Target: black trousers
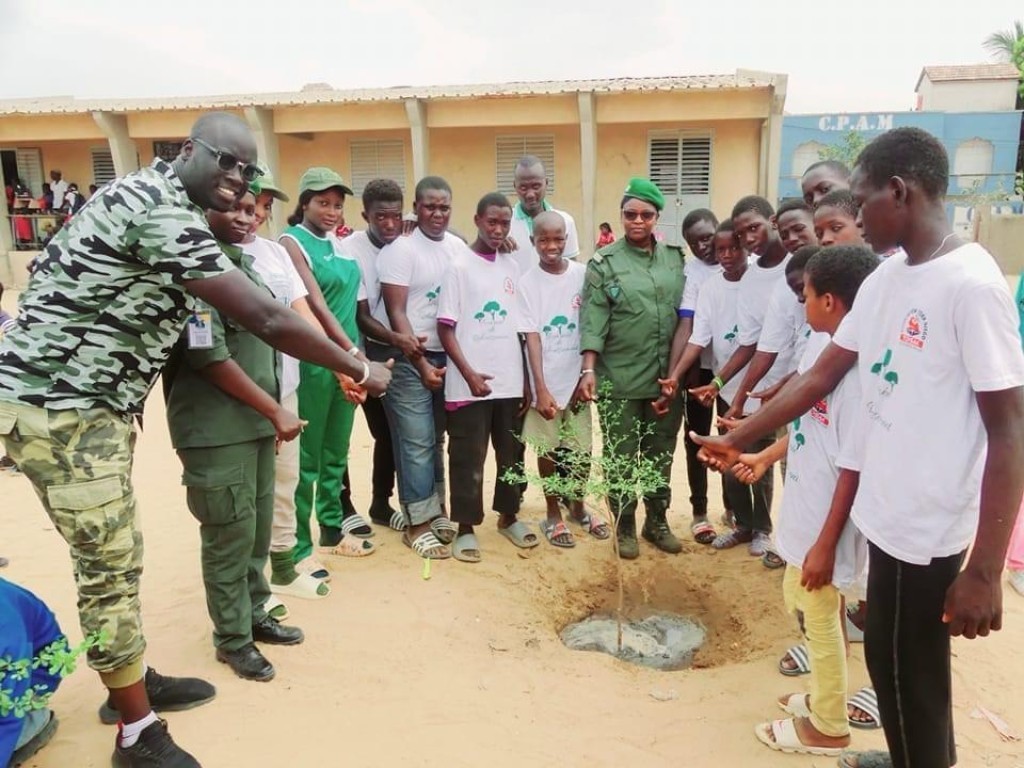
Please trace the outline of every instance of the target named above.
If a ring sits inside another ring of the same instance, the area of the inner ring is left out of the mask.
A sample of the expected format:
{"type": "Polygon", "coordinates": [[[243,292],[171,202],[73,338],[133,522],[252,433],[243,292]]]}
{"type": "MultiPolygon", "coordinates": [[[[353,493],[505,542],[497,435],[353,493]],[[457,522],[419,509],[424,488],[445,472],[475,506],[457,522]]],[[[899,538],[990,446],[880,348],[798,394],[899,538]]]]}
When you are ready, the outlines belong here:
{"type": "Polygon", "coordinates": [[[504,475],[510,470],[522,471],[524,447],[520,439],[522,419],[518,414],[521,397],[476,401],[447,413],[450,511],[453,523],[478,526],[484,521],[483,490],[484,470],[489,442],[493,446],[497,467],[497,472],[492,509],[501,514],[518,514],[521,494],[519,485],[507,482],[504,475]]]}
{"type": "MultiPolygon", "coordinates": [[[[713,406],[706,407],[696,398],[685,392],[685,416],[684,439],[688,483],[690,490],[690,502],[693,516],[706,516],[708,507],[708,469],[697,457],[699,446],[689,438],[689,434],[691,430],[700,435],[710,435],[715,410],[713,406]]],[[[712,370],[700,368],[698,376],[698,386],[703,386],[712,382],[713,374],[712,370]]],[[[731,510],[723,485],[722,499],[725,510],[731,510]]]]}
{"type": "Polygon", "coordinates": [[[378,398],[368,398],[362,405],[364,415],[370,432],[374,440],[372,478],[372,493],[374,498],[386,499],[392,496],[395,483],[395,466],[391,434],[382,400],[378,398]]]}
{"type": "Polygon", "coordinates": [[[948,768],[956,763],[951,701],[950,640],[948,626],[941,621],[947,590],[960,571],[965,553],[934,559],[927,565],[914,565],[895,559],[870,543],[865,640],[865,659],[877,695],[881,719],[894,768],[948,768]]]}
{"type": "MultiPolygon", "coordinates": [[[[737,527],[759,532],[771,533],[772,529],[771,512],[774,484],[774,468],[769,468],[761,479],[751,485],[747,485],[735,478],[731,471],[722,474],[723,489],[727,502],[727,508],[733,511],[737,527]]],[[[762,451],[775,441],[774,434],[759,439],[744,448],[744,453],[756,453],[762,451]]],[[[719,413],[725,413],[730,406],[719,396],[717,403],[719,413]]]]}

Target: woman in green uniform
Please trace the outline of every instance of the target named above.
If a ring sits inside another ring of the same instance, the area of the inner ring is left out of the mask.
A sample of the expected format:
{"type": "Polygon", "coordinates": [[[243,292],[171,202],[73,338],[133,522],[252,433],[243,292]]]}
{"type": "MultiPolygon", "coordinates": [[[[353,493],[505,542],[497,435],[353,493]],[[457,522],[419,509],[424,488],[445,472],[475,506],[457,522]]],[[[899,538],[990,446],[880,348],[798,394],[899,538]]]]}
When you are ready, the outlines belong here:
{"type": "MultiPolygon", "coordinates": [[[[339,499],[343,474],[346,469],[355,408],[332,371],[302,362],[298,392],[300,418],[308,422],[301,436],[299,478],[295,496],[297,536],[294,558],[299,567],[305,562],[311,567],[299,570],[320,570],[315,560],[307,561],[312,554],[310,519],[314,507],[320,529],[319,550],[326,554],[356,556],[373,552],[373,545],[361,539],[374,535],[369,525],[357,513],[344,520],[339,499]]],[[[358,339],[356,311],[361,275],[358,263],[335,248],[334,231],[341,219],[345,196],[353,194],[340,175],[329,168],[312,167],[300,177],[298,205],[280,239],[307,285],[312,300],[319,293],[328,312],[317,311],[317,301],[309,302],[326,333],[344,348],[363,359],[352,339],[358,339]]]]}
{"type": "MultiPolygon", "coordinates": [[[[682,402],[675,397],[664,412],[654,409],[660,394],[658,380],[668,372],[670,346],[678,319],[677,313],[684,283],[682,249],[657,241],[653,234],[665,199],[656,185],[647,179],[632,178],[620,205],[624,237],[598,251],[588,264],[581,315],[583,367],[580,383],[581,399],[594,400],[599,395],[614,402],[599,410],[606,451],[626,457],[640,455],[655,459],[664,485],[644,494],[645,520],[641,536],[665,552],[679,553],[682,546],[669,527],[666,519],[671,496],[669,485],[672,462],[682,418],[682,402]]],[[[636,500],[607,500],[616,519],[620,557],[631,559],[640,555],[636,532],[636,500]]]]}

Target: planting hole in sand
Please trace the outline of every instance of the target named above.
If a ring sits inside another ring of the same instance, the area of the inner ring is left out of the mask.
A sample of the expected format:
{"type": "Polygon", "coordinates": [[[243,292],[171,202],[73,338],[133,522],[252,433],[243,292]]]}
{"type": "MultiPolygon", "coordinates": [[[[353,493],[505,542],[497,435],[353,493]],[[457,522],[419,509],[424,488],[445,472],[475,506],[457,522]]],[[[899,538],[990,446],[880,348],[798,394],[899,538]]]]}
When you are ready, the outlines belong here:
{"type": "Polygon", "coordinates": [[[703,625],[689,618],[660,612],[643,618],[624,621],[621,628],[621,646],[619,640],[619,625],[614,617],[593,615],[564,628],[560,634],[561,641],[572,650],[604,652],[626,662],[663,670],[679,670],[691,666],[696,650],[703,645],[706,635],[703,625]]]}

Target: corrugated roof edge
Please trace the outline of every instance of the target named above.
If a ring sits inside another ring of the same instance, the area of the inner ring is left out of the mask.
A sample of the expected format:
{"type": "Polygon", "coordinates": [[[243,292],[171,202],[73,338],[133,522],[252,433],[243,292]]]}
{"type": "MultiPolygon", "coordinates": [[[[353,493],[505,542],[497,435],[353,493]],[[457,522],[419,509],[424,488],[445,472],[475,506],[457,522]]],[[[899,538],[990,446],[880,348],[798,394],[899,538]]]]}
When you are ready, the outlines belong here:
{"type": "Polygon", "coordinates": [[[49,97],[30,99],[0,100],[0,115],[81,114],[96,112],[129,112],[186,109],[220,109],[393,101],[408,99],[454,99],[559,95],[591,91],[601,93],[683,90],[722,90],[773,87],[778,76],[774,73],[739,70],[735,74],[697,75],[664,77],[522,82],[495,84],[430,86],[400,86],[371,89],[352,89],[314,88],[291,92],[135,99],[78,99],[71,97],[49,97]]]}

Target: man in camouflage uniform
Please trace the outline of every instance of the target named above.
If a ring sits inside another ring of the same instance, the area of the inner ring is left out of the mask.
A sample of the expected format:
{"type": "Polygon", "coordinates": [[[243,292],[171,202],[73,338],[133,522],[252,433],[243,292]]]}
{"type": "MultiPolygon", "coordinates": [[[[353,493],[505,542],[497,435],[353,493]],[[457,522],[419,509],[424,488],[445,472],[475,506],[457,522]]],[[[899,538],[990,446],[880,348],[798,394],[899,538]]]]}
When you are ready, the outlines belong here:
{"type": "Polygon", "coordinates": [[[208,229],[203,209],[230,210],[257,174],[255,141],[244,121],[221,112],[199,118],[173,164],[161,161],[107,185],[58,233],[38,259],[14,329],[0,343],[0,433],[8,451],[34,487],[54,525],[68,543],[73,562],[83,634],[103,633],[104,644],[87,658],[111,693],[100,717],[122,721],[113,759],[116,766],[192,768],[200,763],[174,743],[152,708],[183,709],[208,701],[215,691],[202,681],[166,678],[145,667],[139,598],[142,552],[131,479],[135,418],[141,416],[145,399],[200,297],[286,353],[355,377],[375,396],[383,393],[391,376],[386,366],[360,363],[252,283],[231,264],[208,229]]]}

